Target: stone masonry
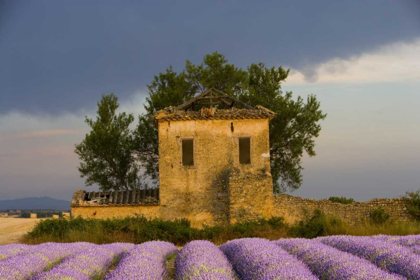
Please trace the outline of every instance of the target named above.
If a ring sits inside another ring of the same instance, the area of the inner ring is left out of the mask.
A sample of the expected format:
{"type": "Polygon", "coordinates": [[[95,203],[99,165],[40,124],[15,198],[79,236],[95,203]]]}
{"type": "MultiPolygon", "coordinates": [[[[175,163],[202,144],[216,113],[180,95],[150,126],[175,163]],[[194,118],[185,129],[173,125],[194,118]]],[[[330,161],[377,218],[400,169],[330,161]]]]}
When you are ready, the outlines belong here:
{"type": "Polygon", "coordinates": [[[403,198],[383,199],[374,199],[364,202],[354,202],[351,204],[345,204],[335,203],[325,199],[321,200],[309,199],[305,199],[284,194],[274,195],[274,215],[284,217],[286,222],[292,224],[298,221],[305,220],[306,217],[312,215],[315,209],[319,209],[327,215],[338,218],[352,225],[358,225],[368,220],[371,212],[376,209],[381,208],[390,215],[390,218],[396,221],[406,221],[411,219],[410,215],[407,211],[407,203],[403,198]]]}

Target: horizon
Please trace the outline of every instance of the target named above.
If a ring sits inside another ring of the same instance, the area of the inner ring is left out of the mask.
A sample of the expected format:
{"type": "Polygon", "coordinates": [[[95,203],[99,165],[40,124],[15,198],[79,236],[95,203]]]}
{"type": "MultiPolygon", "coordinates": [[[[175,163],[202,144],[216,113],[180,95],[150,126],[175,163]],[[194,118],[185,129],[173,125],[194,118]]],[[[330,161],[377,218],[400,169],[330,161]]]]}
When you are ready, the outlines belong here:
{"type": "Polygon", "coordinates": [[[258,3],[247,1],[177,4],[165,1],[146,3],[127,1],[123,3],[94,1],[60,1],[42,0],[37,2],[5,1],[0,3],[0,122],[0,201],[40,196],[70,201],[76,188],[95,192],[95,187],[86,188],[77,168],[79,162],[73,145],[81,142],[88,131],[84,116],[96,117],[96,104],[103,94],[113,93],[119,98],[120,110],[134,114],[136,123],[148,93],[147,86],[155,76],[171,65],[176,72],[182,70],[186,60],[199,64],[206,54],[218,51],[237,67],[245,69],[249,64],[263,62],[268,67],[282,66],[291,70],[288,78],[281,84],[283,92],[292,91],[294,97],[315,94],[327,118],[321,124],[320,136],[315,139],[316,157],[303,156],[303,185],[290,195],[306,198],[351,197],[357,201],[404,196],[406,191],[420,190],[420,151],[418,147],[420,134],[420,2],[412,0],[402,2],[389,0],[338,2],[330,0],[289,2],[277,1],[258,3]]]}

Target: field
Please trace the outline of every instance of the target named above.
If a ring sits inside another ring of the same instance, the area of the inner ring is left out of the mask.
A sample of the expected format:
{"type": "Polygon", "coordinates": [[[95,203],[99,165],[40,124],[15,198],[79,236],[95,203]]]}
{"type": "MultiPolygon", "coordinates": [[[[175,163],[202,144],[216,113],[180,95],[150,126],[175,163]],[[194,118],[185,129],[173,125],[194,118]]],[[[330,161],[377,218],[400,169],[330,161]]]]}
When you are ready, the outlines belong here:
{"type": "Polygon", "coordinates": [[[40,219],[13,218],[12,218],[0,218],[0,245],[8,244],[13,243],[19,242],[19,241],[27,232],[32,230],[36,224],[40,219]]]}
{"type": "Polygon", "coordinates": [[[332,236],[309,239],[296,238],[271,241],[261,238],[248,238],[236,239],[217,246],[209,241],[191,241],[180,249],[170,242],[160,241],[150,241],[136,245],[129,243],[116,243],[100,245],[85,242],[65,243],[45,243],[37,245],[13,244],[0,246],[0,279],[80,279],[224,279],[243,279],[247,280],[268,279],[338,279],[420,279],[420,235],[398,236],[377,235],[369,237],[345,236],[332,236]]]}

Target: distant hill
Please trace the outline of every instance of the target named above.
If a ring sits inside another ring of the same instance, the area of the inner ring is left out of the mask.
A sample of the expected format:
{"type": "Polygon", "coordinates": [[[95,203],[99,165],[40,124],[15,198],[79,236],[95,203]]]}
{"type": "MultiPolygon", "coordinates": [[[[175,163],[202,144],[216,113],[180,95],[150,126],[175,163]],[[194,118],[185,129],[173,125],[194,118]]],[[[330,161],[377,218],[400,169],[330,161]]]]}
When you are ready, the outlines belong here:
{"type": "Polygon", "coordinates": [[[41,209],[64,210],[70,210],[70,202],[65,200],[61,200],[48,197],[44,197],[32,197],[19,199],[9,200],[0,200],[0,210],[15,209],[23,210],[34,209],[41,209]]]}

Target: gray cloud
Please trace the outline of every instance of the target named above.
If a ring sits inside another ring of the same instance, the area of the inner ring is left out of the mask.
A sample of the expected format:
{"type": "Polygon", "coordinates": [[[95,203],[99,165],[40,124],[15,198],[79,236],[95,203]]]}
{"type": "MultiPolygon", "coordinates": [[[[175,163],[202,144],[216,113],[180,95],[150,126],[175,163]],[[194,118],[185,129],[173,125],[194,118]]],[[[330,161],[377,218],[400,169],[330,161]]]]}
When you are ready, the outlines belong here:
{"type": "Polygon", "coordinates": [[[144,87],[160,72],[170,65],[178,70],[183,68],[186,59],[199,63],[205,54],[215,51],[225,54],[230,61],[241,68],[253,63],[264,62],[267,66],[288,65],[305,73],[307,81],[314,82],[318,77],[308,65],[315,65],[337,57],[345,59],[391,42],[409,40],[419,35],[418,15],[413,12],[413,7],[394,0],[350,1],[307,1],[303,4],[287,1],[278,1],[262,3],[250,1],[176,3],[156,1],[147,5],[140,1],[119,5],[92,0],[88,5],[78,1],[59,2],[47,1],[25,3],[17,1],[7,14],[14,16],[3,16],[1,27],[0,62],[0,113],[16,110],[39,114],[44,113],[60,115],[64,112],[74,112],[99,100],[101,94],[114,92],[123,98],[128,98],[135,89],[144,87]]]}

